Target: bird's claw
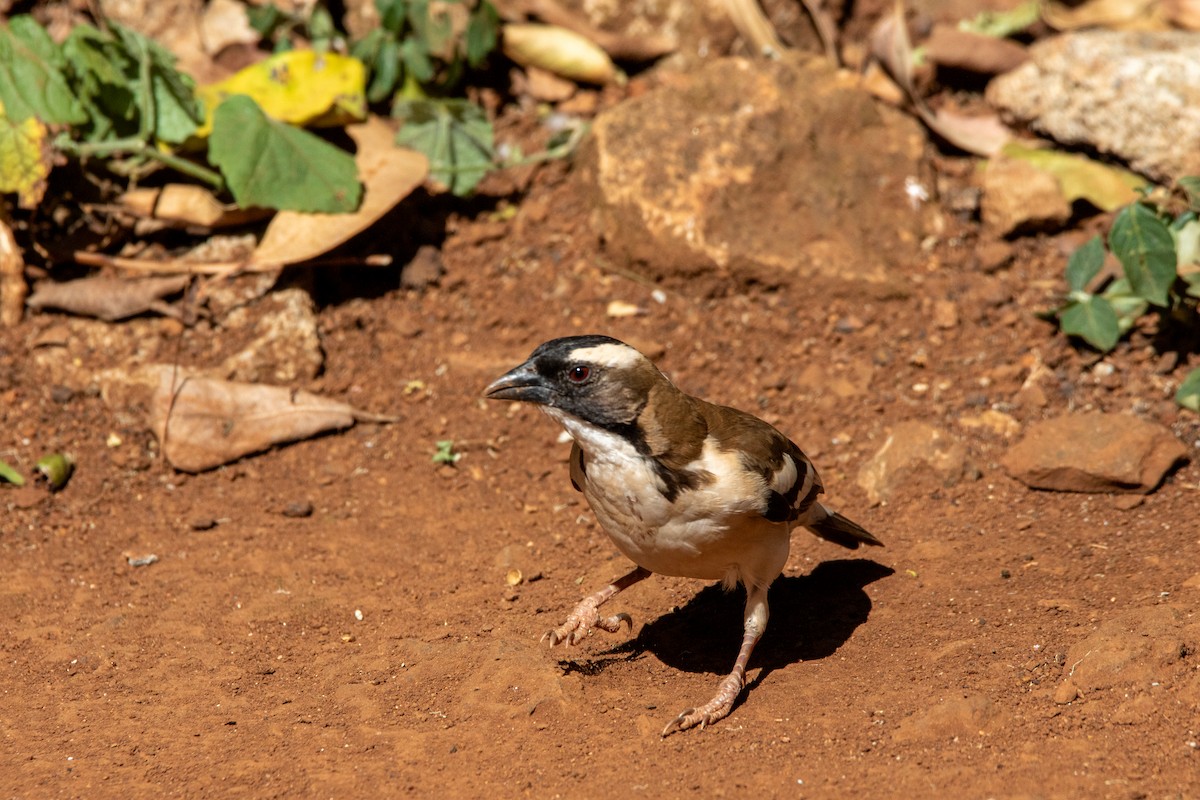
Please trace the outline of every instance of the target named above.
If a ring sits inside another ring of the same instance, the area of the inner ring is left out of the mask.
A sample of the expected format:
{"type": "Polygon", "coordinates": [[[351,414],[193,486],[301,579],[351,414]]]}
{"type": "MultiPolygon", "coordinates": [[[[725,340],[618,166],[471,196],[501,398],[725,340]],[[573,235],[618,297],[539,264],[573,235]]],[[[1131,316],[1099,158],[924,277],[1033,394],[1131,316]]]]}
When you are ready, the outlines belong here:
{"type": "Polygon", "coordinates": [[[578,645],[595,627],[613,633],[619,632],[622,622],[627,623],[631,632],[633,625],[631,615],[623,612],[604,618],[599,617],[595,603],[585,598],[568,617],[565,623],[557,628],[547,631],[541,638],[542,642],[549,641],[550,647],[554,647],[563,642],[570,646],[578,645]]]}
{"type": "Polygon", "coordinates": [[[735,675],[731,675],[722,681],[715,697],[707,703],[699,707],[688,708],[681,713],[664,728],[661,734],[663,738],[671,734],[699,726],[701,730],[727,716],[730,712],[743,685],[743,681],[735,675]]]}

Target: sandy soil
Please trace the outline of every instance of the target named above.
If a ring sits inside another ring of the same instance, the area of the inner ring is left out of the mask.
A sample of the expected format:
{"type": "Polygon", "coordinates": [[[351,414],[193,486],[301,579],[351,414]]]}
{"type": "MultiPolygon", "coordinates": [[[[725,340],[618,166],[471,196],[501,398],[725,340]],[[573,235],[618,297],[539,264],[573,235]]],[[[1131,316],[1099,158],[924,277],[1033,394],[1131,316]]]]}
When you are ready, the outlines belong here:
{"type": "MultiPolygon", "coordinates": [[[[447,274],[436,288],[379,290],[377,273],[324,272],[315,280],[326,371],[306,387],[403,420],[313,439],[198,476],[178,475],[155,459],[153,441],[139,417],[111,411],[95,393],[57,391],[29,353],[51,326],[79,344],[77,322],[45,313],[0,334],[0,458],[22,465],[53,448],[73,452],[79,469],[66,490],[52,497],[0,487],[0,653],[0,797],[722,796],[1175,798],[1200,796],[1196,612],[1200,600],[1199,467],[1190,463],[1134,508],[1117,497],[1030,492],[996,465],[1008,442],[1001,434],[962,426],[961,419],[997,403],[1023,424],[1072,409],[1132,410],[1170,425],[1194,452],[1200,426],[1162,393],[1158,359],[1144,342],[1121,346],[1113,379],[1032,315],[1061,291],[1062,244],[1033,238],[1012,246],[1011,267],[981,271],[973,230],[943,246],[911,280],[911,295],[884,301],[677,283],[657,288],[619,275],[596,248],[579,187],[561,165],[543,170],[514,220],[450,215],[443,247],[447,274]],[[535,410],[481,401],[480,388],[547,338],[602,331],[644,347],[689,392],[755,411],[788,432],[818,463],[833,503],[882,537],[887,549],[852,554],[798,531],[786,572],[771,591],[771,627],[751,662],[750,686],[731,716],[710,729],[660,738],[661,727],[684,707],[707,698],[737,653],[742,597],[699,582],[653,577],[613,602],[634,617],[633,633],[597,634],[570,652],[538,643],[576,601],[627,568],[570,485],[559,431],[535,410]],[[973,469],[956,483],[919,471],[902,480],[892,501],[872,508],[854,479],[896,423],[917,419],[934,423],[966,443],[973,469]],[[1054,377],[1037,403],[1020,389],[1039,359],[1054,377]],[[431,464],[435,440],[453,439],[462,457],[455,467],[431,464]],[[604,309],[614,298],[646,307],[646,315],[612,320],[604,309]],[[939,328],[930,311],[935,301],[952,303],[957,317],[939,328]],[[158,562],[135,568],[128,559],[152,554],[158,562]],[[294,505],[312,504],[311,516],[289,516],[294,505]]],[[[110,327],[113,337],[185,363],[203,363],[214,335],[151,319],[110,327]]],[[[119,362],[121,349],[78,345],[80,368],[94,370],[119,362]]]]}

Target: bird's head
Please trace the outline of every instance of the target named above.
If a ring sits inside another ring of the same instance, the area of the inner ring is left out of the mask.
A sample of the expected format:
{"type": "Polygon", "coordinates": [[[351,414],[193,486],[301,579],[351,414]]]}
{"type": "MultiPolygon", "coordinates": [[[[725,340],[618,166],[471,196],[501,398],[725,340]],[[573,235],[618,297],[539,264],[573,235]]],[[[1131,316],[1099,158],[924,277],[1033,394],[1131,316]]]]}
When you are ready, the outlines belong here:
{"type": "Polygon", "coordinates": [[[587,335],[555,339],[538,346],[526,361],[491,383],[483,392],[486,398],[529,402],[542,406],[556,417],[564,413],[587,423],[610,430],[633,424],[648,402],[652,387],[667,380],[653,363],[633,347],[607,336],[587,335]]]}

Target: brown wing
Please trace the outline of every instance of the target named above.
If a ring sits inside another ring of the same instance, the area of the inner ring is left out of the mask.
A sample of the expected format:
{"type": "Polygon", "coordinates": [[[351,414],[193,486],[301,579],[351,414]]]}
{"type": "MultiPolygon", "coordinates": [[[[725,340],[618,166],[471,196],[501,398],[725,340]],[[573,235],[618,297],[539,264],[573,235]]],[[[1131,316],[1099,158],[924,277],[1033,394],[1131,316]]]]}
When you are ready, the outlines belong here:
{"type": "Polygon", "coordinates": [[[758,418],[740,410],[705,403],[705,414],[709,423],[709,433],[719,441],[723,449],[737,452],[746,469],[762,476],[765,486],[761,513],[769,520],[775,522],[791,522],[807,514],[823,491],[823,486],[814,466],[797,445],[772,426],[758,418]]]}

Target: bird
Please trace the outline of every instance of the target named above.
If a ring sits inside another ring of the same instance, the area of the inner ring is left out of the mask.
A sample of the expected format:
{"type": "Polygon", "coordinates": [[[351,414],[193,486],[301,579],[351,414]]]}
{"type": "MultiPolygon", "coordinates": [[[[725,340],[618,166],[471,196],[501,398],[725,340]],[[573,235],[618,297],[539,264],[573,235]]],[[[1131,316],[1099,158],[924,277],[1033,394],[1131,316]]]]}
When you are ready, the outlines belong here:
{"type": "Polygon", "coordinates": [[[571,484],[585,497],[604,531],[636,568],[582,599],[562,624],[542,636],[551,645],[577,645],[595,628],[615,633],[633,621],[626,612],[603,617],[598,610],[614,596],[654,574],[719,581],[727,591],[742,583],[746,591],[742,642],[733,668],[707,703],[687,708],[663,728],[662,737],[695,727],[704,728],[727,716],[744,687],[748,661],[766,626],[769,617],[768,590],[787,562],[792,528],[803,527],[823,539],[850,549],[883,543],[866,529],[820,502],[824,487],[811,460],[784,433],[750,413],[708,402],[681,391],[645,354],[610,336],[590,334],[557,338],[539,345],[525,361],[488,384],[483,397],[534,404],[563,427],[572,440],[569,467],[571,484]]]}

